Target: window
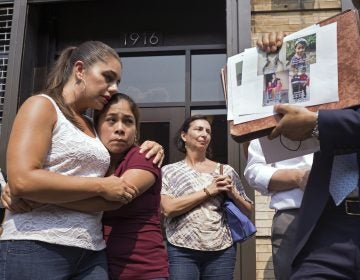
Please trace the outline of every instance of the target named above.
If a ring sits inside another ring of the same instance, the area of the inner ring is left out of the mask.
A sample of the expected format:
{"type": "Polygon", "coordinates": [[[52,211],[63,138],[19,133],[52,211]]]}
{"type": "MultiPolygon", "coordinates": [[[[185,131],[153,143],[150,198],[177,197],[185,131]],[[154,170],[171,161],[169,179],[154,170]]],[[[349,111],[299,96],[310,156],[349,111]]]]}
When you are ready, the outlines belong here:
{"type": "Polygon", "coordinates": [[[191,101],[225,101],[221,83],[220,74],[220,70],[226,63],[226,54],[197,54],[191,56],[191,101]]]}
{"type": "Polygon", "coordinates": [[[185,56],[179,55],[173,55],[171,56],[157,56],[135,57],[122,57],[123,67],[124,68],[120,85],[119,90],[130,95],[137,103],[156,103],[179,102],[185,102],[185,56]]]}

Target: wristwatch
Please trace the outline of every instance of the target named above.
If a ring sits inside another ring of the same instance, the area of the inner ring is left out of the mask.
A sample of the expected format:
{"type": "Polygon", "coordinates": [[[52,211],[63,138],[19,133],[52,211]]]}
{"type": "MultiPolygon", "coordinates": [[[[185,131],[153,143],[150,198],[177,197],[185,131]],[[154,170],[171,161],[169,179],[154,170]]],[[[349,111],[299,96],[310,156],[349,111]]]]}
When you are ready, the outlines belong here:
{"type": "Polygon", "coordinates": [[[316,112],[316,120],[315,125],[311,133],[311,135],[313,138],[317,138],[317,139],[319,138],[319,134],[318,121],[318,112],[316,112]]]}

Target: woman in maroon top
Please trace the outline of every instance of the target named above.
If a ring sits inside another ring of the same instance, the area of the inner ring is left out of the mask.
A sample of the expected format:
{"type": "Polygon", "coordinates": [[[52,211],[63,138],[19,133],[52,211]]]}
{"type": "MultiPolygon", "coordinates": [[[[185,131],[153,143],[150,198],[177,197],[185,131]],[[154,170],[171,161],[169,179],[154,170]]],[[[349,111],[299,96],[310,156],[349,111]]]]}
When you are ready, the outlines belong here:
{"type": "Polygon", "coordinates": [[[108,149],[111,155],[111,167],[107,173],[121,177],[128,185],[137,188],[137,195],[130,200],[124,201],[124,205],[120,208],[117,202],[107,204],[105,210],[114,210],[104,213],[103,219],[105,239],[107,243],[107,251],[110,279],[168,279],[168,264],[166,251],[164,246],[163,237],[160,226],[160,205],[161,173],[160,168],[151,161],[146,159],[144,155],[139,153],[139,149],[136,144],[139,122],[139,111],[137,106],[129,96],[120,93],[113,96],[102,111],[94,117],[100,139],[108,149]]]}

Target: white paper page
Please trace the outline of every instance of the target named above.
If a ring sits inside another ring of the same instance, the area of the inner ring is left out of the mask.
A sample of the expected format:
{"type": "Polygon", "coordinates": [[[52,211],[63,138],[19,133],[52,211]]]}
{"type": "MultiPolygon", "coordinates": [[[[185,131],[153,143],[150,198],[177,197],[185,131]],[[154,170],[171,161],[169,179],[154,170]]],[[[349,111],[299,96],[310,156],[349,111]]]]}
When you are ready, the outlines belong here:
{"type": "Polygon", "coordinates": [[[227,67],[227,120],[232,120],[234,119],[233,108],[233,98],[232,81],[231,77],[232,73],[231,61],[234,59],[231,57],[228,58],[227,67]]]}
{"type": "Polygon", "coordinates": [[[294,141],[290,140],[283,136],[280,137],[282,138],[278,137],[272,140],[270,140],[266,137],[259,138],[260,144],[262,148],[264,155],[266,163],[271,163],[280,161],[301,156],[319,151],[320,149],[319,141],[315,138],[309,138],[303,141],[294,141]],[[285,148],[285,146],[289,148],[285,148]]]}
{"type": "MultiPolygon", "coordinates": [[[[301,106],[309,106],[338,101],[338,83],[337,60],[337,48],[336,37],[337,33],[336,22],[322,27],[315,25],[308,28],[285,37],[284,43],[279,54],[280,60],[286,56],[286,42],[294,39],[312,35],[316,37],[316,62],[308,65],[310,70],[308,74],[310,82],[310,86],[308,86],[308,97],[300,100],[295,100],[294,95],[290,89],[292,80],[289,71],[288,76],[288,100],[290,104],[295,104],[301,106]]],[[[273,113],[273,106],[270,104],[265,106],[264,95],[264,75],[258,75],[256,70],[257,64],[257,48],[246,49],[244,53],[243,72],[243,83],[242,87],[243,95],[238,99],[232,101],[238,105],[233,107],[234,118],[239,122],[243,122],[264,117],[260,114],[273,113]],[[252,117],[239,118],[235,116],[254,114],[252,117]]]]}
{"type": "MultiPolygon", "coordinates": [[[[289,103],[301,106],[310,106],[339,101],[338,92],[338,78],[337,55],[337,22],[321,27],[318,26],[304,31],[300,31],[285,37],[284,44],[286,47],[286,42],[293,40],[300,37],[305,37],[316,32],[316,63],[310,65],[310,95],[308,101],[295,102],[292,94],[289,94],[289,103]]],[[[281,47],[281,55],[285,56],[285,49],[281,47]]]]}
{"type": "Polygon", "coordinates": [[[229,59],[231,58],[228,58],[227,67],[227,81],[226,85],[227,89],[227,120],[229,120],[229,121],[234,119],[233,108],[233,100],[231,77],[231,67],[229,67],[229,59]]]}
{"type": "Polygon", "coordinates": [[[236,95],[233,101],[234,103],[233,110],[234,116],[244,115],[254,113],[262,113],[262,111],[257,111],[257,106],[254,104],[262,104],[262,90],[263,78],[257,75],[257,61],[258,53],[257,48],[251,48],[249,49],[245,49],[244,53],[243,64],[242,89],[242,94],[236,95]]]}
{"type": "Polygon", "coordinates": [[[317,41],[317,59],[318,63],[310,65],[310,87],[312,93],[309,102],[304,102],[303,106],[309,106],[339,101],[338,90],[338,72],[337,49],[337,23],[336,22],[326,25],[319,29],[316,34],[318,38],[317,41]]]}
{"type": "MultiPolygon", "coordinates": [[[[242,53],[229,57],[227,61],[227,85],[226,83],[227,91],[227,120],[234,120],[234,124],[242,123],[245,122],[265,117],[272,115],[272,113],[262,113],[253,115],[245,114],[246,108],[248,106],[242,106],[243,103],[241,98],[241,94],[242,86],[237,86],[237,83],[233,83],[236,81],[236,71],[235,67],[236,63],[243,61],[244,57],[244,51],[242,53]],[[237,92],[239,98],[233,98],[233,91],[237,92]]],[[[250,61],[250,69],[254,70],[254,71],[247,71],[246,75],[245,80],[249,80],[248,76],[250,76],[250,81],[254,74],[255,68],[253,64],[251,67],[251,63],[255,63],[250,61]]],[[[294,38],[298,35],[298,31],[287,36],[286,38],[294,38]]],[[[302,31],[318,28],[318,25],[312,25],[302,31]]],[[[253,52],[256,48],[252,48],[253,52]]],[[[261,82],[259,80],[254,83],[261,82]]],[[[244,77],[241,78],[244,79],[244,77]]]]}
{"type": "Polygon", "coordinates": [[[234,120],[233,118],[234,124],[238,124],[247,122],[252,121],[258,119],[259,119],[274,115],[272,114],[274,113],[261,113],[257,114],[252,114],[242,115],[238,116],[234,115],[234,120]]]}
{"type": "Polygon", "coordinates": [[[243,83],[242,71],[243,67],[242,66],[243,61],[244,53],[241,53],[234,56],[228,58],[228,63],[227,63],[229,83],[228,84],[228,89],[231,93],[231,100],[232,104],[229,107],[231,117],[232,117],[233,120],[237,114],[238,107],[241,107],[241,101],[239,104],[239,100],[241,100],[241,95],[243,94],[242,89],[242,81],[243,83]]]}

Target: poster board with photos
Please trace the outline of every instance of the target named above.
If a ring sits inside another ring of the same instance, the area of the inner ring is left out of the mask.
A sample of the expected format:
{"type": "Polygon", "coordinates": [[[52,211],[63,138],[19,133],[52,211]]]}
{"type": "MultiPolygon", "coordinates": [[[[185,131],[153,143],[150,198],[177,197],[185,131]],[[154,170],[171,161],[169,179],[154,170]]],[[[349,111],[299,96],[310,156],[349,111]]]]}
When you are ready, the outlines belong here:
{"type": "MultiPolygon", "coordinates": [[[[360,80],[358,74],[360,71],[360,54],[359,50],[360,44],[359,21],[359,14],[358,10],[348,10],[318,23],[323,26],[337,21],[337,39],[338,61],[338,89],[339,101],[330,103],[306,107],[312,111],[316,111],[320,109],[338,109],[352,107],[360,104],[360,80]]],[[[250,140],[268,135],[276,125],[278,117],[277,115],[271,116],[239,124],[235,124],[230,120],[230,133],[233,139],[238,142],[245,142],[250,140]]]]}

